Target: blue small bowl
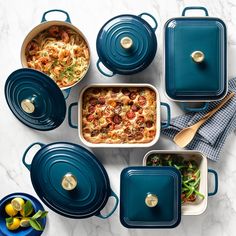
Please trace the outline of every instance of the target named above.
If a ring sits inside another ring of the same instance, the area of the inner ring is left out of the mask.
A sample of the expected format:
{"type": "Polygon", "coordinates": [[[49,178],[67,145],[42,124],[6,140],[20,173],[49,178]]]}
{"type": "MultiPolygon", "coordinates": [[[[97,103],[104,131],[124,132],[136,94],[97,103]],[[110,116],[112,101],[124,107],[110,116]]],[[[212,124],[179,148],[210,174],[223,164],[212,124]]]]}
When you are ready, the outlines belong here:
{"type": "MultiPolygon", "coordinates": [[[[34,197],[28,194],[24,193],[14,193],[4,197],[4,198],[0,200],[0,235],[3,236],[37,236],[41,235],[43,231],[37,231],[32,228],[33,227],[24,228],[20,228],[14,231],[7,230],[5,218],[9,217],[5,212],[5,207],[7,203],[12,202],[10,201],[14,198],[21,198],[25,200],[25,201],[30,200],[33,206],[35,212],[37,212],[39,210],[45,211],[41,203],[34,197]]],[[[41,221],[42,224],[45,228],[46,222],[46,218],[43,218],[41,221]]]]}

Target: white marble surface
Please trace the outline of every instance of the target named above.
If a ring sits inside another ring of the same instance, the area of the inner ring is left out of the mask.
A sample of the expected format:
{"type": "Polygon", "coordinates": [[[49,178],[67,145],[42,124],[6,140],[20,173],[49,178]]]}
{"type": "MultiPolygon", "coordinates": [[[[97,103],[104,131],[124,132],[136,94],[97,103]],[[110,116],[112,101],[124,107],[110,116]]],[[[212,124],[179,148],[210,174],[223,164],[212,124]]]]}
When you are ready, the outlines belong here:
{"type": "MultiPolygon", "coordinates": [[[[161,87],[162,83],[162,44],[163,25],[168,18],[179,16],[184,6],[201,5],[207,7],[211,16],[216,16],[222,18],[228,26],[229,57],[229,78],[236,76],[236,68],[235,64],[236,58],[236,0],[185,0],[112,0],[85,0],[33,0],[7,0],[0,0],[0,43],[1,47],[0,66],[0,145],[1,149],[0,162],[0,199],[11,192],[25,192],[36,195],[31,184],[29,172],[22,164],[21,160],[22,154],[28,145],[35,141],[46,143],[57,141],[65,141],[81,143],[77,135],[77,130],[70,129],[66,121],[56,130],[49,132],[38,132],[28,128],[16,120],[10,111],[5,101],[4,94],[4,83],[9,74],[14,70],[21,67],[20,58],[20,50],[23,39],[30,30],[39,23],[44,11],[57,8],[66,10],[70,15],[73,24],[82,30],[89,40],[92,52],[92,63],[88,76],[78,86],[74,87],[71,95],[66,104],[77,101],[80,89],[91,82],[146,82],[154,84],[160,90],[162,100],[168,101],[165,97],[161,87]],[[113,16],[124,13],[138,14],[145,11],[153,14],[160,24],[157,30],[158,46],[158,53],[152,65],[146,71],[131,77],[105,78],[97,71],[95,65],[97,58],[95,45],[97,32],[104,23],[113,16]]],[[[47,226],[43,235],[48,236],[96,236],[139,236],[143,235],[188,236],[206,235],[211,236],[232,236],[236,234],[235,226],[236,218],[236,144],[235,133],[228,140],[221,158],[218,163],[209,162],[209,166],[217,170],[219,174],[219,192],[216,197],[209,198],[208,208],[205,213],[199,216],[190,216],[182,217],[181,223],[177,228],[170,230],[128,230],[119,223],[119,209],[109,220],[102,220],[96,217],[82,220],[73,220],[67,219],[50,211],[47,226]]],[[[150,149],[176,149],[176,145],[162,136],[160,140],[153,148],[141,149],[94,149],[93,151],[106,168],[110,178],[112,189],[119,194],[119,176],[122,169],[129,165],[141,165],[144,154],[150,149]]],[[[171,103],[173,115],[179,114],[180,110],[175,104],[171,103]]]]}

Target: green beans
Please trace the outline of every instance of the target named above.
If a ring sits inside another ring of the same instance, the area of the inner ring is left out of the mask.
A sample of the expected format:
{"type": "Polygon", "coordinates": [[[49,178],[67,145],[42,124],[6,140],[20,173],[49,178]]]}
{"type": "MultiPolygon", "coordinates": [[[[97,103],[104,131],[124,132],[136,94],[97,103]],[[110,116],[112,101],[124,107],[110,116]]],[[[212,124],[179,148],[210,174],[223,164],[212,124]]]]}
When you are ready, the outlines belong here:
{"type": "Polygon", "coordinates": [[[189,202],[194,202],[198,196],[204,200],[205,196],[199,192],[200,178],[200,170],[197,163],[193,160],[184,160],[184,158],[179,155],[165,155],[151,154],[147,159],[147,166],[169,166],[177,168],[180,171],[182,179],[182,190],[181,195],[182,203],[189,202]]]}

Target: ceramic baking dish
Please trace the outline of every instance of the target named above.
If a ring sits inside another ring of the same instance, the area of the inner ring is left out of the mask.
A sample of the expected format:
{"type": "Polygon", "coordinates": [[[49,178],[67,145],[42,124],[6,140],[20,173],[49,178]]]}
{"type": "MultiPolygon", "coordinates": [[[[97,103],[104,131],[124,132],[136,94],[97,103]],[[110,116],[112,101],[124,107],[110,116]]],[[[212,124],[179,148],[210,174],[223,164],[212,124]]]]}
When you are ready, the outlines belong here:
{"type": "Polygon", "coordinates": [[[180,155],[186,160],[194,160],[198,163],[200,170],[201,175],[201,179],[199,188],[199,192],[201,192],[205,197],[203,200],[199,198],[196,199],[196,201],[182,204],[182,215],[199,215],[203,213],[206,209],[207,207],[208,196],[212,196],[216,194],[218,190],[218,177],[217,172],[211,169],[208,169],[207,164],[207,158],[201,152],[189,150],[183,151],[178,151],[172,150],[174,151],[162,150],[151,150],[144,156],[143,161],[143,166],[146,166],[147,160],[148,157],[152,154],[159,154],[160,158],[165,155],[168,154],[176,156],[177,159],[180,155]],[[214,191],[209,193],[208,189],[208,173],[212,173],[214,175],[215,179],[215,184],[214,191]]]}
{"type": "Polygon", "coordinates": [[[170,108],[168,104],[161,102],[160,103],[160,98],[159,93],[155,87],[149,84],[143,84],[119,83],[113,84],[93,84],[88,86],[83,89],[80,95],[78,103],[74,103],[70,104],[68,111],[69,112],[68,116],[68,120],[70,127],[74,128],[78,128],[78,133],[79,137],[84,144],[85,145],[89,147],[127,147],[125,148],[134,147],[149,147],[153,145],[158,141],[160,134],[161,127],[165,128],[169,126],[170,118],[170,108]],[[156,128],[156,134],[154,138],[151,142],[147,143],[143,143],[129,144],[125,143],[113,144],[101,143],[97,144],[86,141],[83,136],[82,131],[82,101],[83,95],[86,90],[92,87],[100,88],[109,87],[122,87],[120,88],[129,87],[135,87],[141,88],[146,87],[152,89],[156,94],[156,105],[157,103],[156,112],[157,116],[156,117],[156,124],[159,124],[156,128]],[[165,106],[167,110],[167,119],[166,123],[161,124],[161,119],[160,115],[161,113],[160,106],[165,106]],[[78,105],[78,125],[73,123],[72,120],[72,108],[78,105]]]}

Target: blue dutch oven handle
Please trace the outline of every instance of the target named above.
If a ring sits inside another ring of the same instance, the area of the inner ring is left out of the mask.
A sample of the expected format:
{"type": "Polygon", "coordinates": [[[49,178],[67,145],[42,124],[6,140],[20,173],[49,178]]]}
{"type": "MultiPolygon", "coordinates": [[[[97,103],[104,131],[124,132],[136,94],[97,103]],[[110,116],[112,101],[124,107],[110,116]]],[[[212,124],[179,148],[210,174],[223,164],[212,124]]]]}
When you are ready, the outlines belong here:
{"type": "Polygon", "coordinates": [[[97,62],[97,67],[101,74],[106,75],[104,76],[111,77],[115,75],[115,74],[112,70],[110,74],[109,74],[103,71],[101,67],[100,66],[101,62],[102,63],[99,58],[97,62]]]}
{"type": "Polygon", "coordinates": [[[38,145],[42,148],[44,146],[46,146],[44,144],[39,142],[34,142],[36,143],[32,143],[26,150],[23,155],[22,161],[24,165],[25,165],[28,170],[32,169],[31,168],[31,164],[27,164],[25,159],[26,159],[27,154],[28,152],[33,146],[38,145]]]}
{"type": "Polygon", "coordinates": [[[203,10],[204,11],[206,16],[208,16],[209,15],[207,9],[205,7],[197,6],[191,6],[193,7],[188,7],[184,8],[183,13],[182,11],[182,16],[185,16],[186,11],[191,10],[203,10]]]}
{"type": "Polygon", "coordinates": [[[213,192],[209,192],[208,195],[208,196],[212,196],[216,194],[218,191],[218,175],[216,171],[212,169],[208,169],[208,173],[212,173],[214,175],[215,179],[215,187],[213,192]]]}
{"type": "Polygon", "coordinates": [[[62,92],[65,99],[65,100],[69,97],[71,89],[72,88],[69,88],[62,91],[62,92]]]}
{"type": "Polygon", "coordinates": [[[54,12],[60,12],[65,14],[66,16],[66,20],[65,21],[69,23],[71,23],[70,17],[68,13],[66,11],[58,9],[53,9],[48,11],[47,11],[43,14],[42,18],[41,23],[47,21],[46,19],[46,15],[49,13],[54,12]]]}
{"type": "Polygon", "coordinates": [[[161,128],[164,128],[162,129],[168,128],[170,124],[171,114],[170,108],[169,104],[162,102],[161,101],[161,106],[165,106],[167,110],[167,121],[165,123],[161,123],[161,128]]]}
{"type": "Polygon", "coordinates": [[[71,128],[73,128],[77,129],[78,127],[78,125],[73,124],[72,119],[72,109],[74,106],[78,106],[78,104],[76,101],[75,103],[71,103],[69,106],[68,111],[68,123],[71,128]]]}
{"type": "Polygon", "coordinates": [[[152,27],[155,32],[158,26],[158,24],[156,20],[151,14],[144,12],[144,13],[139,14],[141,15],[137,15],[142,18],[142,16],[147,16],[151,18],[154,22],[154,27],[152,27]]]}
{"type": "Polygon", "coordinates": [[[111,212],[106,215],[103,215],[99,212],[96,216],[100,218],[105,219],[109,218],[115,211],[118,205],[119,201],[119,199],[117,195],[111,190],[111,193],[109,197],[114,197],[116,202],[115,201],[115,205],[111,211],[111,212]]]}
{"type": "Polygon", "coordinates": [[[182,106],[185,111],[192,112],[200,112],[204,111],[208,108],[209,104],[210,103],[206,102],[204,103],[203,104],[203,105],[199,107],[188,107],[186,103],[183,103],[182,106]]]}

